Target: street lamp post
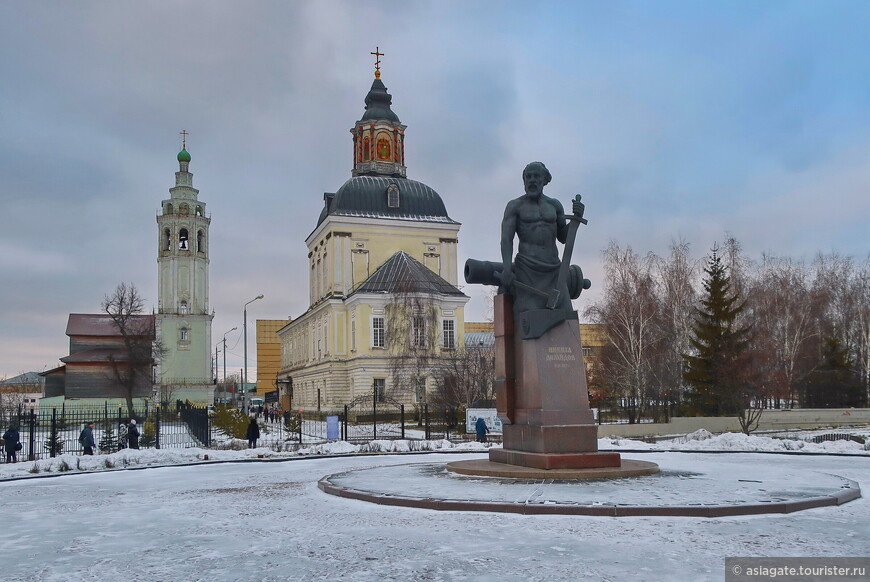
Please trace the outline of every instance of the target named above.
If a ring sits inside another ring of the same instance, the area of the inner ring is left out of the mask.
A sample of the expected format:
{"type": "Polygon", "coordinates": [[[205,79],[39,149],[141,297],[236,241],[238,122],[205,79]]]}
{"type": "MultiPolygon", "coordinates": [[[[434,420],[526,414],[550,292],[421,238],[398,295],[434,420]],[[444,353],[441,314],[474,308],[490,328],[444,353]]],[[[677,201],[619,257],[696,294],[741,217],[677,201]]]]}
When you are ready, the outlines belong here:
{"type": "Polygon", "coordinates": [[[265,298],[262,294],[244,304],[243,323],[244,347],[244,362],[243,385],[243,392],[246,393],[247,389],[247,331],[246,320],[247,306],[257,300],[265,298]]]}
{"type": "Polygon", "coordinates": [[[223,346],[223,392],[226,393],[226,335],[231,332],[237,330],[237,326],[224,333],[222,342],[223,346]]]}

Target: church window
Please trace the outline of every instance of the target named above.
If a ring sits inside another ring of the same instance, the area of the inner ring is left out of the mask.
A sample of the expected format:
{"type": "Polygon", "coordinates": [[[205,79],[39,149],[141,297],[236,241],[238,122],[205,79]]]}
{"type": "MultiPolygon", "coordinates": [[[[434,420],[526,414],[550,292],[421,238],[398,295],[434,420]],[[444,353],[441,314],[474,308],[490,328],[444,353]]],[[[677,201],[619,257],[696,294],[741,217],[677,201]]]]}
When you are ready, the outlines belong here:
{"type": "Polygon", "coordinates": [[[189,329],[185,327],[181,327],[179,331],[179,340],[184,342],[185,341],[189,341],[189,329]]]}
{"type": "Polygon", "coordinates": [[[383,378],[373,378],[373,389],[375,397],[378,402],[384,402],[386,398],[386,380],[383,378]]]}
{"type": "Polygon", "coordinates": [[[184,300],[180,301],[180,306],[179,310],[180,314],[187,314],[188,312],[188,302],[184,300]]]}
{"type": "Polygon", "coordinates": [[[173,205],[170,203],[168,203],[165,208],[164,214],[169,214],[169,215],[173,214],[173,205]]]}
{"type": "Polygon", "coordinates": [[[381,348],[385,347],[385,317],[372,317],[372,347],[381,348]]]}
{"type": "Polygon", "coordinates": [[[197,233],[197,252],[205,252],[205,234],[203,230],[199,230],[197,233]]]}
{"type": "Polygon", "coordinates": [[[196,216],[203,216],[203,210],[201,206],[197,206],[195,212],[196,216]]]}
{"type": "Polygon", "coordinates": [[[387,189],[387,197],[388,207],[393,208],[397,208],[400,206],[399,189],[396,184],[390,184],[387,189]]]}
{"type": "Polygon", "coordinates": [[[179,210],[179,214],[186,215],[190,213],[189,206],[185,203],[180,205],[179,210]]]}
{"type": "Polygon", "coordinates": [[[455,349],[456,342],[455,333],[455,319],[444,319],[442,328],[443,334],[443,340],[442,347],[445,349],[455,349]]]}
{"type": "Polygon", "coordinates": [[[182,228],[179,233],[179,250],[189,250],[188,244],[188,240],[189,236],[187,228],[182,228]]]}
{"type": "Polygon", "coordinates": [[[418,348],[426,348],[425,325],[425,317],[418,315],[413,317],[412,321],[413,343],[413,347],[418,348]]]}
{"type": "Polygon", "coordinates": [[[171,246],[171,234],[170,229],[166,228],[163,234],[163,250],[170,250],[171,246]]]}

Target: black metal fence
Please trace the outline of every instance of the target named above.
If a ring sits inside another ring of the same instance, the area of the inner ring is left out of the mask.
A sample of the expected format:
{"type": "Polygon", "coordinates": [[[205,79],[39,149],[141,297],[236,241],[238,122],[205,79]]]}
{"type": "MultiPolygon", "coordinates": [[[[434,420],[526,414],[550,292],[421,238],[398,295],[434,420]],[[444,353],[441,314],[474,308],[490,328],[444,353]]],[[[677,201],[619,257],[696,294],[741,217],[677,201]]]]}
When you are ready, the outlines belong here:
{"type": "Polygon", "coordinates": [[[138,433],[138,448],[181,448],[210,446],[210,432],[207,411],[190,406],[173,407],[149,406],[134,407],[132,412],[125,406],[118,407],[105,403],[101,406],[64,405],[32,411],[21,408],[0,417],[0,426],[4,432],[9,427],[17,427],[22,448],[18,455],[20,461],[45,459],[63,454],[83,454],[83,448],[79,441],[82,430],[90,423],[94,423],[93,432],[96,452],[111,453],[131,446],[127,430],[135,419],[138,433]]]}
{"type": "MultiPolygon", "coordinates": [[[[174,406],[141,406],[131,411],[125,406],[114,406],[107,402],[100,406],[64,405],[32,411],[22,409],[0,416],[0,434],[11,426],[17,427],[22,448],[18,455],[18,461],[35,461],[65,454],[82,455],[84,450],[79,441],[83,428],[92,422],[96,453],[113,453],[130,446],[128,430],[134,419],[139,433],[138,449],[233,447],[247,446],[246,440],[232,437],[229,431],[216,426],[207,407],[179,403],[174,406]]],[[[273,410],[262,410],[255,413],[261,435],[258,445],[281,450],[336,440],[355,442],[404,439],[414,440],[465,438],[464,411],[421,404],[406,412],[403,404],[388,398],[376,399],[370,395],[351,402],[339,412],[315,411],[280,412],[273,410]]]]}

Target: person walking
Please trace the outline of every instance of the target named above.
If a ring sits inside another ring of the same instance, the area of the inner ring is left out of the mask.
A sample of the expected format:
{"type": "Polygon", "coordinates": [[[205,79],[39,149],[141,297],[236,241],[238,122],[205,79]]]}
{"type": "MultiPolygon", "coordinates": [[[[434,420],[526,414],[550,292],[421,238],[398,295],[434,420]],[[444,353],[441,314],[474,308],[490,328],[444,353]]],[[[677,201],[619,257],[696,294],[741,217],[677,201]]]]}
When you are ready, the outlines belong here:
{"type": "Polygon", "coordinates": [[[136,419],[131,419],[130,423],[127,430],[128,445],[130,449],[139,449],[139,441],[140,433],[136,425],[136,419]]]}
{"type": "Polygon", "coordinates": [[[11,424],[2,437],[4,441],[4,447],[6,455],[6,463],[13,463],[17,462],[17,452],[22,449],[18,427],[11,424]]]}
{"type": "Polygon", "coordinates": [[[89,422],[82,430],[79,437],[79,441],[83,449],[83,455],[93,455],[95,444],[93,432],[94,422],[89,422]]]}
{"type": "Polygon", "coordinates": [[[477,441],[482,443],[487,442],[487,434],[489,430],[483,417],[478,417],[475,424],[475,429],[476,433],[477,441]]]}
{"type": "Polygon", "coordinates": [[[246,436],[249,444],[249,448],[257,448],[257,441],[260,437],[260,432],[259,427],[257,423],[256,417],[252,416],[249,424],[247,428],[246,436]]]}

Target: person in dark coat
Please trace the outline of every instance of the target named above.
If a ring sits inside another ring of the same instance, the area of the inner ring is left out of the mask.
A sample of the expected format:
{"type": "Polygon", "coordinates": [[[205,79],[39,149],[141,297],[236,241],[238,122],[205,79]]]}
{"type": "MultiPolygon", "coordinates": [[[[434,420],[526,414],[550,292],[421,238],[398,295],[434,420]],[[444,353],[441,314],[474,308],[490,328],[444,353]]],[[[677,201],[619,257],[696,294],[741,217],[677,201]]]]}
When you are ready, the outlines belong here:
{"type": "Polygon", "coordinates": [[[475,429],[476,433],[477,441],[482,443],[487,441],[487,436],[486,436],[489,431],[484,418],[478,417],[475,424],[475,429]]]}
{"type": "Polygon", "coordinates": [[[94,422],[89,422],[82,430],[79,437],[79,441],[83,449],[83,455],[93,455],[95,444],[93,432],[94,422]]]}
{"type": "Polygon", "coordinates": [[[249,444],[249,448],[256,448],[257,444],[257,441],[260,437],[260,431],[255,417],[252,417],[248,426],[246,436],[249,444]]]}
{"type": "Polygon", "coordinates": [[[127,430],[128,445],[130,449],[139,449],[139,441],[140,433],[136,424],[136,419],[131,419],[130,423],[127,430]]]}
{"type": "Polygon", "coordinates": [[[20,435],[17,426],[11,425],[8,430],[4,433],[2,437],[4,441],[4,447],[6,454],[6,463],[13,463],[17,462],[17,451],[21,449],[20,440],[20,435]]]}

